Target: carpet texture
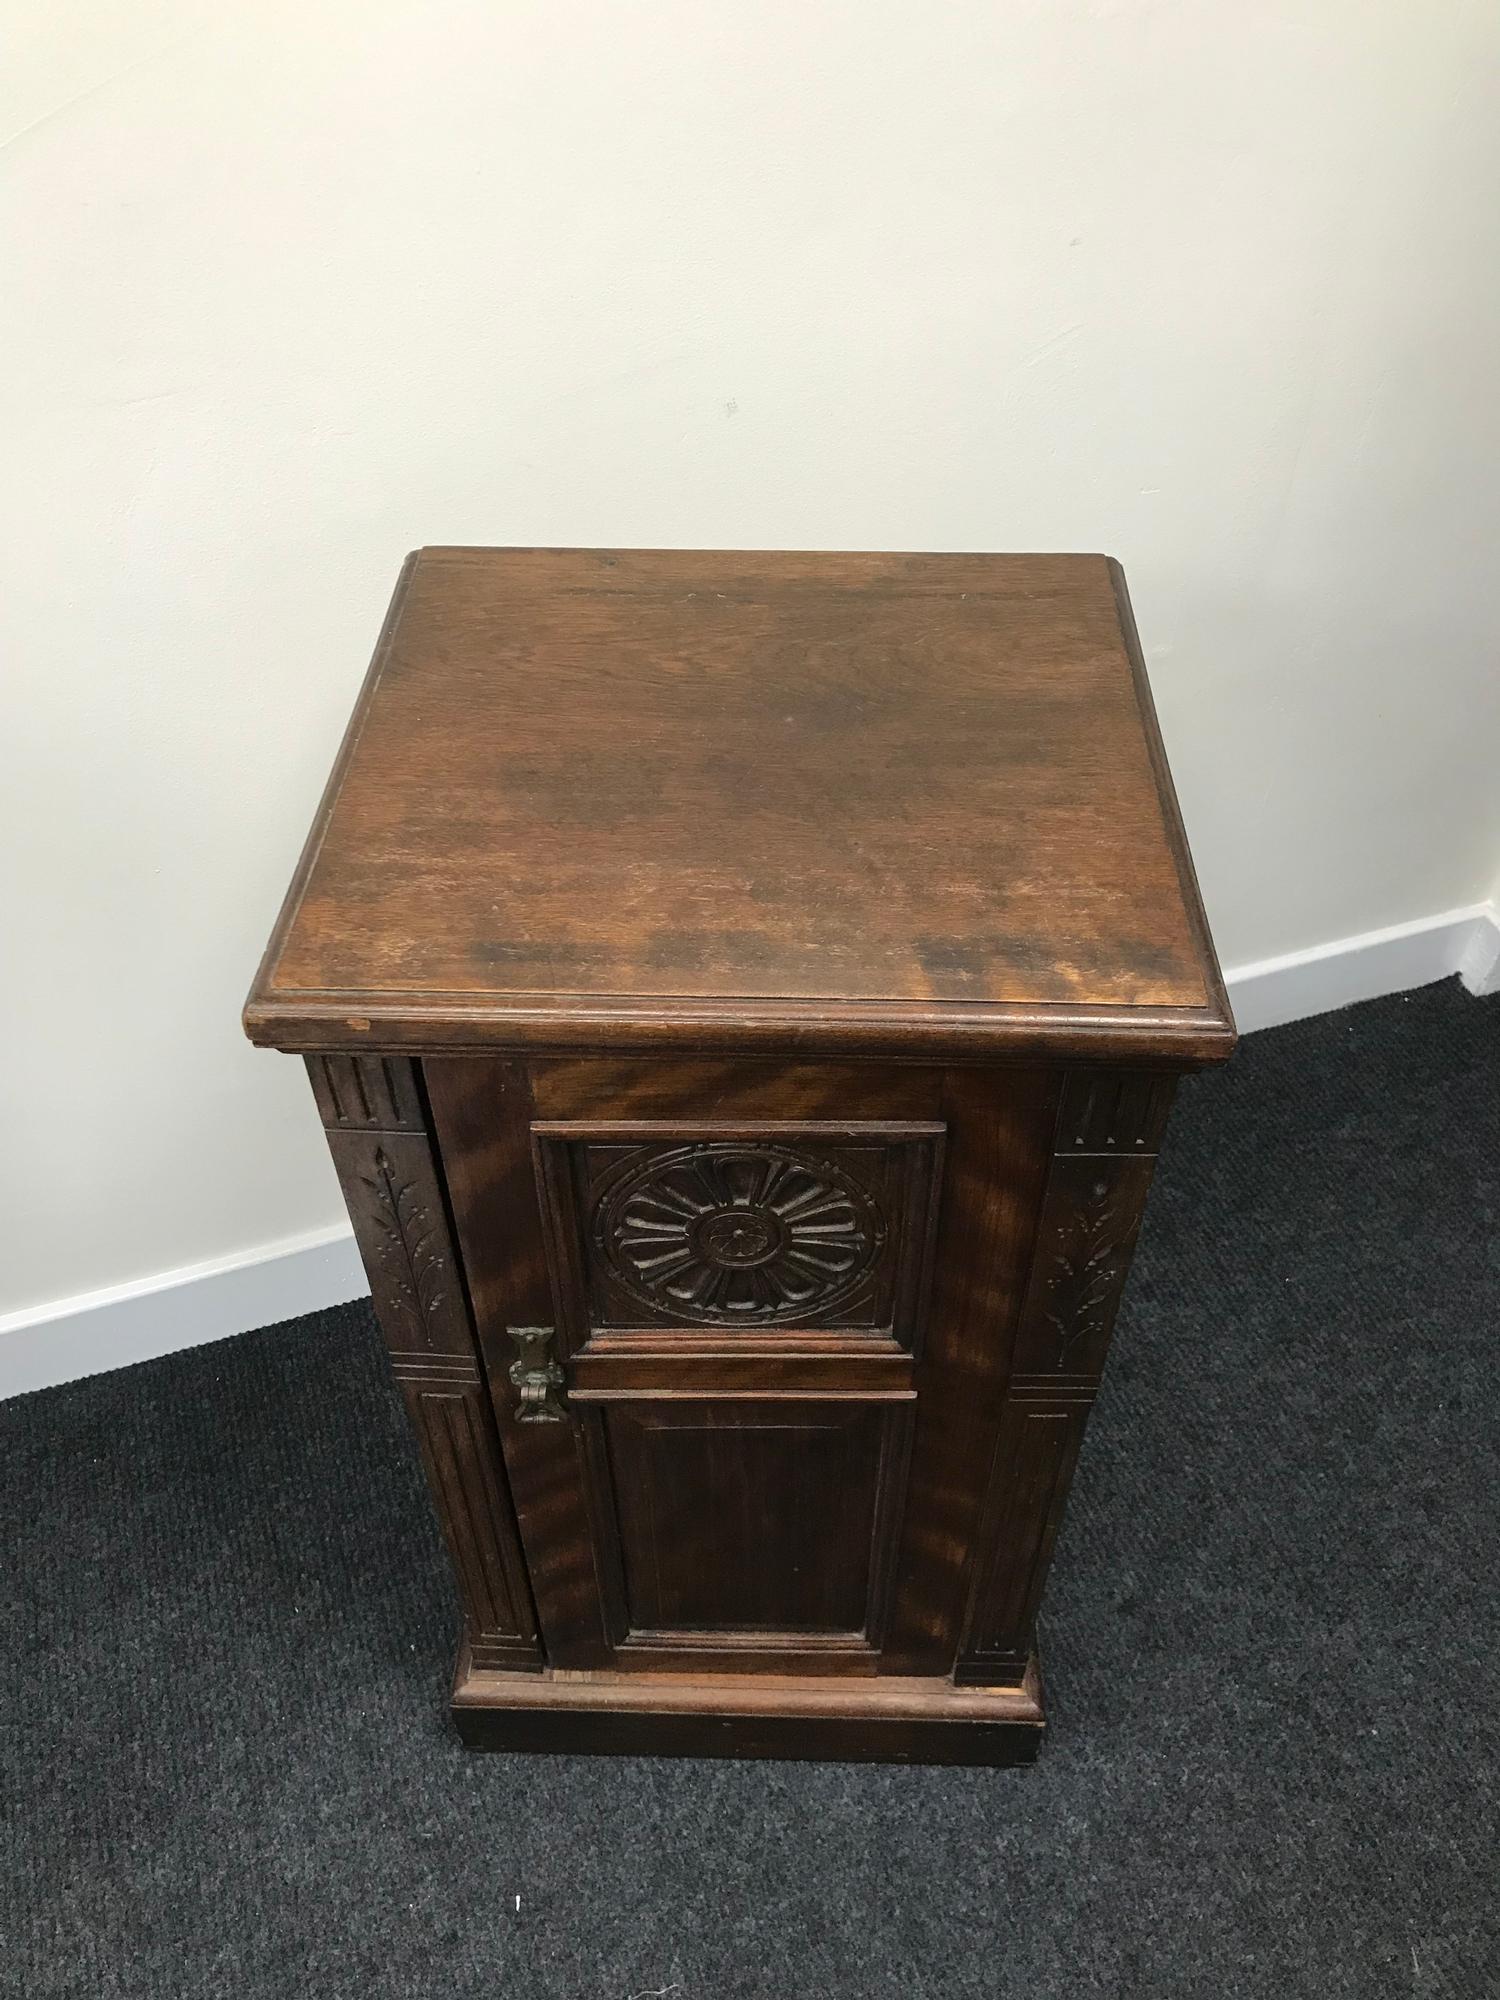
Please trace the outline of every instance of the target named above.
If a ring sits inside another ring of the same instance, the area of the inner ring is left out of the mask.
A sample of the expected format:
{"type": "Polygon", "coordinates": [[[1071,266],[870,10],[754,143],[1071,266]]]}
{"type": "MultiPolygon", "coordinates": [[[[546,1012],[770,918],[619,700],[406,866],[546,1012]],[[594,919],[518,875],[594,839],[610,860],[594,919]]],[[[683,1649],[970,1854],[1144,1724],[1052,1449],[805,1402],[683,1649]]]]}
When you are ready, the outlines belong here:
{"type": "Polygon", "coordinates": [[[1229,1070],[1184,1085],[1056,1564],[1042,1631],[1054,1730],[1031,1772],[466,1756],[444,1717],[456,1608],[414,1455],[363,1304],[0,1406],[5,1551],[0,1992],[161,2000],[272,1996],[567,1996],[1091,1996],[1482,1995],[1500,1990],[1497,1302],[1500,1298],[1500,1001],[1476,1002],[1452,983],[1251,1038],[1229,1070]]]}

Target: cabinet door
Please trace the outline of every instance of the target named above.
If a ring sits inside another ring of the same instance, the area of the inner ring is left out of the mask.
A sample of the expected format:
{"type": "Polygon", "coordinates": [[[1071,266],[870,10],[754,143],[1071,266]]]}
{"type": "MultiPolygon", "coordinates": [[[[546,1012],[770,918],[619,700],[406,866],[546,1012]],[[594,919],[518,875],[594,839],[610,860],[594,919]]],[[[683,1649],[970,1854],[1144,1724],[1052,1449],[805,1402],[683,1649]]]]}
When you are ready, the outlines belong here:
{"type": "Polygon", "coordinates": [[[425,1069],[547,1656],[556,1667],[836,1674],[947,1671],[957,1650],[969,1556],[997,1434],[1006,1365],[1050,1149],[1057,1080],[1042,1073],[753,1064],[440,1059],[425,1069]]]}

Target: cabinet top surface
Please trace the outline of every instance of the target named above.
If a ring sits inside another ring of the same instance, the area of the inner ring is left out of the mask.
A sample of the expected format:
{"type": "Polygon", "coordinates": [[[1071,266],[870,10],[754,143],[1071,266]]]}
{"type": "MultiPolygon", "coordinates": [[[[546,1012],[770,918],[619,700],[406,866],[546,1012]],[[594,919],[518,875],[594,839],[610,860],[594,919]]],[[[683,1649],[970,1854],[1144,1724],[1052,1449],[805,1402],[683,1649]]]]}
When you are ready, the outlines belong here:
{"type": "Polygon", "coordinates": [[[430,549],[409,559],[321,810],[246,1010],[252,1038],[285,1047],[637,1041],[768,1035],[990,1047],[1122,1038],[1134,1052],[1200,1060],[1227,1052],[1233,1033],[1183,842],[1118,568],[1104,557],[430,549]]]}

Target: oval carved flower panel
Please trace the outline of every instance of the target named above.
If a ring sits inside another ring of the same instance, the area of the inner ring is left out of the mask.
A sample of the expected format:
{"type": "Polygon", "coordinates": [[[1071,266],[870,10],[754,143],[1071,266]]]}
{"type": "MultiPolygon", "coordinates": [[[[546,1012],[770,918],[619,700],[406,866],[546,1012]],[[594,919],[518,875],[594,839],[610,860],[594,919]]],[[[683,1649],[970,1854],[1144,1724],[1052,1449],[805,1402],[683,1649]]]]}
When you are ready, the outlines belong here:
{"type": "Polygon", "coordinates": [[[833,1162],[774,1145],[723,1142],[650,1153],[616,1180],[596,1212],[594,1235],[599,1253],[619,1286],[652,1311],[714,1324],[787,1322],[822,1314],[838,1304],[863,1282],[885,1245],[885,1225],[869,1195],[833,1162]]]}

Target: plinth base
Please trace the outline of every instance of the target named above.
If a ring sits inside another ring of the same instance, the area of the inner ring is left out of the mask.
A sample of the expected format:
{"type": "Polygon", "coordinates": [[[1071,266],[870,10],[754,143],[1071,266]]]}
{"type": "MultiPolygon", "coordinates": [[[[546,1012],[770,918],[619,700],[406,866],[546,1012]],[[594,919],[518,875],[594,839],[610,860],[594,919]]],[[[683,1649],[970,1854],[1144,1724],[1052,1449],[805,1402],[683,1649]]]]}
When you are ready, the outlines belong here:
{"type": "Polygon", "coordinates": [[[1005,1766],[1033,1762],[1045,1725],[1038,1666],[1034,1654],[1019,1687],[957,1687],[947,1679],[918,1677],[793,1677],[582,1672],[511,1673],[471,1667],[466,1649],[459,1662],[451,1709],[462,1741],[473,1750],[578,1754],[757,1758],[1005,1766]]]}

